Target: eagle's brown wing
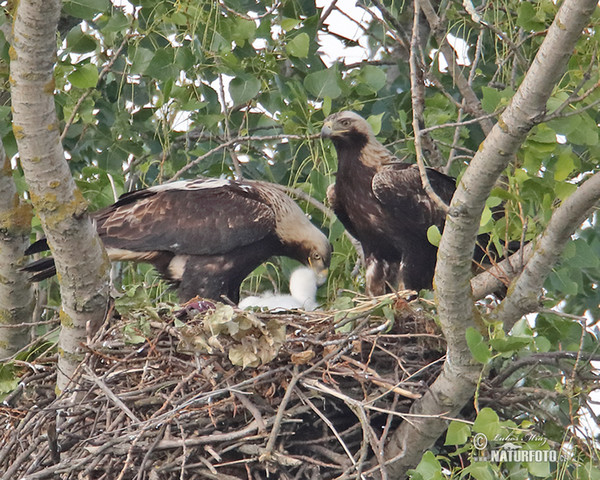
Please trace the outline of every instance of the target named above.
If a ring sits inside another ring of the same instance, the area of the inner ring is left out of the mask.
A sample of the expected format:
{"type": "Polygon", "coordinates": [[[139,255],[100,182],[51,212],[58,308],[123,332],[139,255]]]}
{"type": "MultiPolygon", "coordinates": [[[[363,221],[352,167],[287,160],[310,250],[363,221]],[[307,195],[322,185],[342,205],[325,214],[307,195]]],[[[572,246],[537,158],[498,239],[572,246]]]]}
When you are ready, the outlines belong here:
{"type": "MultiPolygon", "coordinates": [[[[418,228],[422,231],[435,224],[442,229],[445,218],[445,214],[436,204],[423,189],[418,167],[414,164],[400,163],[393,163],[382,167],[372,180],[372,188],[376,197],[394,218],[403,220],[409,228],[418,228]]],[[[427,174],[432,188],[446,203],[450,202],[455,190],[455,180],[451,177],[445,175],[432,169],[427,169],[427,174]]]]}
{"type": "Polygon", "coordinates": [[[193,182],[176,182],[173,187],[163,186],[125,194],[117,203],[94,214],[99,233],[106,247],[140,252],[167,251],[175,254],[200,255],[222,254],[260,240],[275,231],[275,216],[272,208],[263,202],[251,186],[224,182],[214,187],[201,188],[196,180],[196,188],[189,187],[193,182]]]}

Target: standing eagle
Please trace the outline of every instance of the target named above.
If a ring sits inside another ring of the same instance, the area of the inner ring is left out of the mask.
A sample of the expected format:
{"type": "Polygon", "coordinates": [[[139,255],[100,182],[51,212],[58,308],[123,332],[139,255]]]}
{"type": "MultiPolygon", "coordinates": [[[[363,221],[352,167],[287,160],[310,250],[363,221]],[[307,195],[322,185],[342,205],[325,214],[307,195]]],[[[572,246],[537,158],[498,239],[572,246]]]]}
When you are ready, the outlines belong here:
{"type": "MultiPolygon", "coordinates": [[[[168,280],[177,285],[180,301],[187,300],[197,295],[217,300],[224,296],[238,303],[240,284],[249,273],[272,256],[288,256],[312,268],[321,282],[325,279],[331,256],[331,246],[326,236],[312,224],[294,201],[281,191],[279,186],[265,182],[215,179],[196,179],[168,183],[124,194],[116,203],[92,214],[97,230],[111,260],[117,261],[149,262],[168,280]]],[[[38,281],[56,274],[54,262],[51,257],[45,257],[26,266],[25,271],[34,272],[31,281],[38,281]]],[[[48,250],[47,240],[43,239],[28,247],[27,254],[48,250]]]]}
{"type": "MultiPolygon", "coordinates": [[[[366,292],[370,295],[380,295],[390,290],[405,289],[419,290],[431,288],[438,249],[427,240],[427,229],[434,224],[442,231],[445,220],[445,212],[439,208],[423,189],[418,167],[413,164],[399,162],[375,137],[367,121],[354,112],[342,111],[327,117],[321,132],[322,137],[331,139],[337,152],[338,166],[335,183],[328,188],[327,197],[335,213],[350,233],[362,243],[366,266],[366,292]]],[[[433,189],[444,202],[449,203],[455,191],[455,179],[428,168],[427,175],[433,189]]]]}

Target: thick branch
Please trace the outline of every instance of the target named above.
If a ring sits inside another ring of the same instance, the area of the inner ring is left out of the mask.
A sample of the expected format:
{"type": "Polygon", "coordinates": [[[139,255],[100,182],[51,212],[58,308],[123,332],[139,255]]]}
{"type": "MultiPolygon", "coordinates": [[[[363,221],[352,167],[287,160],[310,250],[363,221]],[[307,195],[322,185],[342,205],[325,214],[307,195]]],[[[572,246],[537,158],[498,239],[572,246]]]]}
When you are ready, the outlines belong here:
{"type": "Polygon", "coordinates": [[[529,243],[521,249],[509,257],[483,272],[474,277],[471,281],[472,296],[474,300],[479,300],[491,294],[508,285],[523,269],[524,265],[529,259],[533,251],[533,244],[529,243]]]}
{"type": "Polygon", "coordinates": [[[411,413],[430,415],[402,423],[394,434],[386,452],[386,458],[391,459],[390,472],[396,479],[405,476],[407,470],[415,466],[423,454],[444,431],[447,423],[439,417],[444,414],[451,416],[456,415],[472,396],[475,390],[480,368],[474,364],[466,342],[465,333],[468,327],[474,327],[477,314],[473,304],[470,280],[471,274],[471,260],[483,208],[492,188],[535,124],[545,111],[546,103],[554,86],[562,74],[576,42],[596,6],[596,0],[566,0],[562,5],[534,61],[512,101],[490,133],[462,177],[451,204],[440,245],[434,283],[438,305],[439,319],[448,345],[446,360],[441,374],[424,396],[413,404],[411,413]]]}
{"type": "Polygon", "coordinates": [[[517,320],[526,314],[537,310],[539,306],[539,298],[543,284],[545,280],[558,260],[562,251],[574,232],[590,214],[595,205],[600,201],[600,173],[596,173],[583,184],[555,210],[545,230],[536,245],[531,258],[527,263],[523,271],[511,287],[507,296],[493,314],[494,320],[503,322],[505,330],[509,331],[517,320]]]}
{"type": "Polygon", "coordinates": [[[68,167],[59,137],[59,125],[55,111],[53,70],[56,57],[56,30],[61,8],[60,0],[22,0],[17,4],[13,32],[14,36],[11,51],[11,87],[14,116],[13,131],[18,144],[21,162],[30,190],[32,202],[39,215],[56,263],[62,298],[61,322],[62,327],[59,339],[58,389],[63,390],[83,356],[81,345],[86,340],[86,326],[91,333],[103,322],[108,301],[108,276],[110,265],[97,234],[87,214],[87,205],[81,193],[76,187],[68,167]]]}
{"type": "Polygon", "coordinates": [[[8,357],[17,352],[29,342],[27,327],[14,328],[15,324],[30,322],[35,304],[34,300],[33,289],[26,276],[19,268],[23,266],[24,258],[24,250],[28,244],[31,225],[32,211],[31,206],[20,199],[13,180],[10,161],[6,155],[0,140],[0,294],[0,359],[8,357]],[[4,326],[12,328],[1,328],[4,326]]]}

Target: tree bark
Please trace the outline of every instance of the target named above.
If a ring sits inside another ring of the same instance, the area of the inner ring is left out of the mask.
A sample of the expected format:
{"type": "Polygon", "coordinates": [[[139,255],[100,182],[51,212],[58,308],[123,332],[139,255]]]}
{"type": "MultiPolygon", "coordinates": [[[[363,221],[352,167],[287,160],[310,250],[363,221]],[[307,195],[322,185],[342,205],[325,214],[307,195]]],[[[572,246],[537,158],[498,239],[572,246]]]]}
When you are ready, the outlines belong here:
{"type": "Polygon", "coordinates": [[[109,275],[110,263],[95,229],[87,213],[87,203],[73,181],[59,138],[59,126],[55,110],[53,69],[56,58],[56,32],[61,6],[60,0],[22,0],[17,4],[13,30],[13,45],[11,49],[11,87],[14,116],[13,129],[26,179],[29,185],[32,202],[39,216],[56,264],[62,300],[57,388],[62,392],[83,357],[81,344],[86,340],[86,330],[93,333],[104,320],[109,298],[109,275]]]}
{"type": "Polygon", "coordinates": [[[556,17],[527,74],[511,102],[478,151],[461,180],[451,203],[440,245],[434,283],[440,323],[447,342],[447,355],[442,372],[426,394],[412,405],[411,414],[423,415],[403,422],[393,435],[386,449],[385,456],[389,463],[388,472],[391,478],[404,478],[408,469],[415,467],[425,452],[445,430],[448,422],[441,417],[456,416],[474,394],[481,366],[474,363],[465,338],[466,328],[475,327],[478,314],[473,302],[470,279],[472,256],[482,211],[492,188],[537,121],[545,111],[547,101],[564,70],[577,40],[597,5],[596,0],[565,0],[556,17]]]}
{"type": "Polygon", "coordinates": [[[25,327],[16,327],[15,325],[32,321],[32,315],[35,304],[33,289],[25,274],[18,269],[24,265],[24,252],[29,240],[29,235],[31,228],[32,210],[31,206],[20,198],[13,181],[10,161],[6,155],[2,142],[0,141],[0,290],[0,360],[11,356],[29,343],[29,329],[25,327]]]}

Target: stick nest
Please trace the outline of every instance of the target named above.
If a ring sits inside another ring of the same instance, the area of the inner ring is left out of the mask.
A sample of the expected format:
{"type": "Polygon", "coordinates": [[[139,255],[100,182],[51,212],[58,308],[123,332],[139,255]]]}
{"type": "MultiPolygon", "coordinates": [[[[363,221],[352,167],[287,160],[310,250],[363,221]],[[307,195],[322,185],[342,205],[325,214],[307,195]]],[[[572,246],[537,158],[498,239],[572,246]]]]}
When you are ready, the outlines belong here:
{"type": "Polygon", "coordinates": [[[365,300],[349,310],[330,312],[244,312],[229,306],[200,301],[189,303],[182,311],[167,305],[115,315],[86,347],[86,357],[73,381],[58,399],[54,397],[55,357],[38,358],[34,363],[22,363],[22,382],[0,410],[4,425],[0,464],[5,479],[215,479],[224,480],[276,478],[299,479],[357,478],[357,473],[375,473],[384,463],[381,452],[412,403],[438,375],[445,346],[435,322],[429,317],[427,303],[388,296],[375,303],[365,300]]]}

